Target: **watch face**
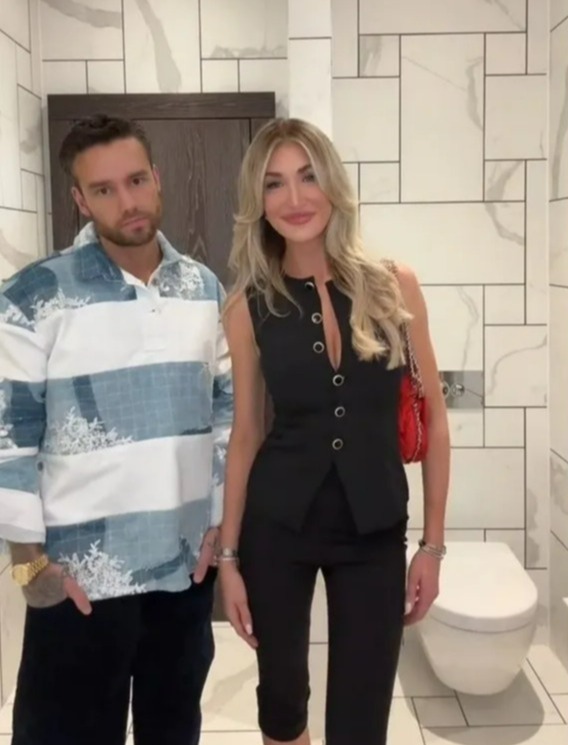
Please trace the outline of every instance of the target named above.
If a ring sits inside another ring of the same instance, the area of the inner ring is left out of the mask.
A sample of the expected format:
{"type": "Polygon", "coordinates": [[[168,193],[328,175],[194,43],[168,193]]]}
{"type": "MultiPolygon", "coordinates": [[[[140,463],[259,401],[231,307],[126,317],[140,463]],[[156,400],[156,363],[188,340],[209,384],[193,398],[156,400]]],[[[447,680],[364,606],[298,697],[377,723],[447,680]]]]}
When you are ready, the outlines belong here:
{"type": "Polygon", "coordinates": [[[26,566],[17,565],[12,568],[12,575],[15,582],[21,585],[25,585],[28,580],[28,571],[26,566]]]}

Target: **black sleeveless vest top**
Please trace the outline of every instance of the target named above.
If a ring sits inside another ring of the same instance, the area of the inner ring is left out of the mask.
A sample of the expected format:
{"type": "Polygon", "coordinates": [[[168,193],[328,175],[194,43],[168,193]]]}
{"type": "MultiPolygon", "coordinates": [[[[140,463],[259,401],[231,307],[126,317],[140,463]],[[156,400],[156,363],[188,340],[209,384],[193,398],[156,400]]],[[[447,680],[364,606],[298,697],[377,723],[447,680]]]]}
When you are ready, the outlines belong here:
{"type": "Polygon", "coordinates": [[[313,279],[295,279],[287,277],[285,281],[290,293],[302,308],[302,312],[285,298],[278,297],[278,308],[286,314],[277,316],[269,312],[261,295],[249,293],[248,304],[260,357],[261,367],[274,410],[273,424],[254,461],[248,481],[247,510],[261,513],[296,530],[300,529],[312,499],[333,464],[337,468],[358,532],[367,533],[391,527],[407,518],[408,484],[398,445],[398,405],[402,368],[387,370],[385,361],[360,362],[352,346],[350,322],[351,302],[331,281],[326,285],[337,318],[342,344],[342,357],[337,371],[333,368],[326,349],[320,298],[313,279]]]}

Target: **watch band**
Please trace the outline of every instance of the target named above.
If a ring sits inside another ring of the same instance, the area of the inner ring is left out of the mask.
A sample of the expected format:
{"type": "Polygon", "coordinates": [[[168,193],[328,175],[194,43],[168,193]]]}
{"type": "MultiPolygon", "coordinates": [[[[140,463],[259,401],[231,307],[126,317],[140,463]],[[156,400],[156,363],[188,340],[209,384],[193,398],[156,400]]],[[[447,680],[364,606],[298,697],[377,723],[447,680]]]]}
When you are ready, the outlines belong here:
{"type": "Polygon", "coordinates": [[[12,577],[20,586],[25,586],[31,583],[48,565],[50,560],[47,554],[43,554],[29,563],[12,565],[12,577]]]}

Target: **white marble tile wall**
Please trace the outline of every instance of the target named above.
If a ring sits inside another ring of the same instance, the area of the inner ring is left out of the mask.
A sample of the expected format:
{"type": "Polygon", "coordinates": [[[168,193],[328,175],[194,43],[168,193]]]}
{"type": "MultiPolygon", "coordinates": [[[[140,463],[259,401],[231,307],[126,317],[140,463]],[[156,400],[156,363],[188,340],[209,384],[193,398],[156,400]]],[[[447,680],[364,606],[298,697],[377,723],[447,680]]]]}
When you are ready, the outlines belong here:
{"type": "MultiPolygon", "coordinates": [[[[440,370],[479,371],[483,377],[484,409],[450,411],[453,449],[448,521],[450,533],[475,540],[504,540],[510,545],[541,588],[542,634],[546,635],[550,531],[548,377],[548,98],[549,17],[546,0],[428,0],[333,0],[332,9],[333,134],[358,193],[363,237],[371,254],[389,255],[414,267],[424,288],[440,370]]],[[[556,209],[556,262],[568,286],[567,204],[556,209]]],[[[411,487],[411,529],[419,535],[423,522],[421,471],[413,465],[408,470],[411,487]]],[[[557,28],[557,54],[568,56],[568,25],[557,28]]],[[[553,116],[564,123],[565,101],[552,103],[553,116]]],[[[568,156],[554,170],[557,184],[568,172],[568,156]]],[[[558,417],[557,431],[565,432],[568,482],[568,425],[558,417]]],[[[558,87],[564,86],[564,77],[558,73],[558,87]]]]}
{"type": "Polygon", "coordinates": [[[549,205],[550,225],[550,411],[551,446],[550,463],[551,487],[551,570],[550,593],[551,643],[564,664],[568,667],[568,644],[566,632],[568,624],[568,431],[566,375],[568,371],[568,346],[565,321],[568,316],[568,92],[566,85],[568,73],[568,3],[564,0],[553,0],[551,4],[550,71],[550,201],[549,205]]]}
{"type": "Polygon", "coordinates": [[[288,32],[289,38],[288,53],[289,75],[288,81],[289,99],[289,116],[308,120],[318,126],[331,137],[332,133],[331,58],[331,0],[313,0],[309,4],[302,0],[288,0],[288,32]]]}
{"type": "MultiPolygon", "coordinates": [[[[9,277],[17,270],[45,254],[46,215],[45,210],[41,116],[41,56],[39,30],[39,0],[0,0],[0,281],[9,277]]],[[[14,584],[9,574],[7,558],[3,556],[0,561],[0,702],[4,703],[14,687],[22,642],[24,604],[21,592],[14,584]]]]}
{"type": "Polygon", "coordinates": [[[3,0],[0,6],[0,119],[0,270],[0,280],[7,278],[16,270],[44,254],[46,215],[45,217],[43,150],[41,120],[41,56],[39,30],[39,0],[3,0]]]}
{"type": "MultiPolygon", "coordinates": [[[[44,93],[148,93],[264,91],[275,92],[279,113],[288,111],[288,0],[206,0],[128,0],[39,0],[41,4],[42,42],[45,84],[44,93]]],[[[306,21],[306,36],[313,36],[310,24],[320,20],[315,12],[306,21]]]]}

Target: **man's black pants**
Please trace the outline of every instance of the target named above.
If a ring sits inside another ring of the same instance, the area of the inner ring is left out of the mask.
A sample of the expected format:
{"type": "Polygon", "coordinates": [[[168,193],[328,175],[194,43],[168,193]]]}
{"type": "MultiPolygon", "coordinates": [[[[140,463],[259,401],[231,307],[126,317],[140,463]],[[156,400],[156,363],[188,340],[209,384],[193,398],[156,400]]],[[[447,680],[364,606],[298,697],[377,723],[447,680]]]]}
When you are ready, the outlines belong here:
{"type": "Polygon", "coordinates": [[[91,616],[83,616],[69,600],[49,609],[27,609],[23,654],[19,673],[14,711],[12,745],[125,745],[131,688],[135,745],[198,745],[201,726],[201,696],[214,654],[211,620],[216,570],[211,569],[204,581],[186,591],[175,593],[157,592],[94,602],[91,616]]]}

